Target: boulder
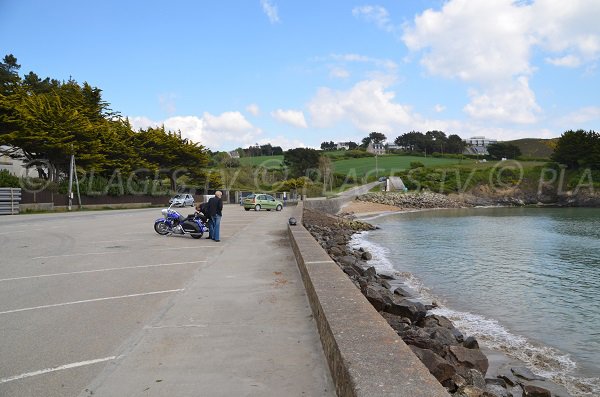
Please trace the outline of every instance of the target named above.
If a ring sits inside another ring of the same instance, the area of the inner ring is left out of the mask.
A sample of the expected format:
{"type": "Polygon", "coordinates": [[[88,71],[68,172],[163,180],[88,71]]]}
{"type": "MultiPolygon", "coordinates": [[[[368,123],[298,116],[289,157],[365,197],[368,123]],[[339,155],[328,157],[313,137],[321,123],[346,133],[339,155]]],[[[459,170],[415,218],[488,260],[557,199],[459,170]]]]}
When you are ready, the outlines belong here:
{"type": "Polygon", "coordinates": [[[483,397],[484,395],[484,390],[483,390],[471,385],[467,385],[457,389],[459,390],[452,395],[455,397],[483,397]]]}
{"type": "Polygon", "coordinates": [[[552,393],[548,390],[538,386],[532,385],[525,385],[523,388],[523,396],[526,397],[552,397],[552,393]]]}
{"type": "Polygon", "coordinates": [[[328,251],[331,256],[343,256],[344,254],[344,250],[338,246],[334,246],[330,248],[329,249],[328,251]]]}
{"type": "Polygon", "coordinates": [[[366,251],[361,254],[361,259],[365,260],[367,261],[372,259],[372,254],[370,252],[366,252],[366,251]]]}
{"type": "Polygon", "coordinates": [[[431,338],[438,341],[442,344],[447,346],[454,345],[458,345],[459,341],[455,334],[454,334],[453,330],[446,328],[439,327],[435,328],[426,328],[432,330],[430,334],[431,338]]]}
{"type": "Polygon", "coordinates": [[[493,384],[487,384],[485,390],[485,394],[483,394],[487,397],[513,397],[513,394],[505,388],[499,385],[493,384]]]}
{"type": "Polygon", "coordinates": [[[378,280],[378,276],[376,271],[374,267],[371,266],[366,269],[364,275],[366,277],[371,281],[375,281],[378,280]]]}
{"type": "Polygon", "coordinates": [[[457,373],[454,367],[444,359],[429,349],[422,349],[415,346],[410,346],[411,349],[428,369],[433,376],[441,383],[443,383],[451,379],[457,373]]]}
{"type": "Polygon", "coordinates": [[[366,288],[362,291],[364,295],[377,311],[384,311],[388,306],[381,293],[379,289],[375,286],[371,284],[367,284],[366,288]]]}
{"type": "MultiPolygon", "coordinates": [[[[489,365],[488,359],[480,350],[468,349],[462,346],[450,346],[448,349],[449,353],[447,359],[452,363],[463,367],[466,369],[477,369],[480,373],[485,374],[489,365]]],[[[461,371],[457,368],[457,372],[462,375],[461,371]]]]}
{"type": "Polygon", "coordinates": [[[475,337],[470,336],[463,340],[463,346],[469,349],[479,349],[479,346],[477,341],[475,337]]]}
{"type": "Polygon", "coordinates": [[[429,315],[419,321],[418,326],[426,328],[431,327],[442,327],[450,329],[454,329],[455,328],[451,321],[447,318],[443,316],[432,314],[434,315],[429,315]]]}
{"type": "Polygon", "coordinates": [[[431,339],[428,332],[423,329],[416,327],[410,327],[403,331],[398,333],[406,344],[410,346],[415,346],[424,349],[429,349],[435,352],[440,355],[443,355],[444,350],[444,346],[438,342],[431,339]]]}
{"type": "Polygon", "coordinates": [[[388,323],[397,333],[404,332],[410,325],[410,320],[399,316],[384,312],[382,312],[382,317],[384,317],[388,323]]]}
{"type": "Polygon", "coordinates": [[[486,386],[486,382],[484,377],[482,373],[475,369],[470,369],[466,371],[465,378],[468,384],[472,385],[480,389],[485,390],[486,386]]]}
{"type": "Polygon", "coordinates": [[[387,312],[405,317],[410,318],[412,322],[417,322],[425,316],[427,312],[423,304],[419,302],[412,301],[405,299],[401,298],[399,299],[394,299],[391,305],[385,309],[387,312]]]}
{"type": "Polygon", "coordinates": [[[511,372],[516,376],[523,379],[531,381],[536,380],[546,380],[545,378],[534,374],[529,368],[521,366],[522,367],[511,367],[511,372]]]}

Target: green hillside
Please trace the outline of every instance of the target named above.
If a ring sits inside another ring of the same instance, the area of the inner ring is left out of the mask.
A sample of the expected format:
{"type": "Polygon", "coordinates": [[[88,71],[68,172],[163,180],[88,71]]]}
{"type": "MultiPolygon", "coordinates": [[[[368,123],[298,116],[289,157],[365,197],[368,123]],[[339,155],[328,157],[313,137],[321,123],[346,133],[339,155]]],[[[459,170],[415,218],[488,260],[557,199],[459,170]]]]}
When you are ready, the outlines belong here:
{"type": "Polygon", "coordinates": [[[520,149],[522,153],[522,157],[531,158],[547,158],[549,159],[559,138],[547,139],[526,138],[505,142],[516,145],[520,149]]]}
{"type": "Polygon", "coordinates": [[[264,156],[248,157],[244,157],[240,158],[240,164],[243,166],[262,166],[268,168],[276,168],[282,165],[283,159],[283,155],[275,155],[273,156],[264,156]]]}
{"type": "Polygon", "coordinates": [[[377,174],[378,176],[389,175],[393,172],[409,169],[411,161],[419,161],[428,167],[445,166],[453,164],[458,164],[459,160],[455,159],[409,156],[389,155],[377,156],[377,163],[375,157],[360,158],[352,159],[346,159],[332,162],[336,173],[344,174],[355,173],[356,176],[370,175],[374,176],[377,174]]]}

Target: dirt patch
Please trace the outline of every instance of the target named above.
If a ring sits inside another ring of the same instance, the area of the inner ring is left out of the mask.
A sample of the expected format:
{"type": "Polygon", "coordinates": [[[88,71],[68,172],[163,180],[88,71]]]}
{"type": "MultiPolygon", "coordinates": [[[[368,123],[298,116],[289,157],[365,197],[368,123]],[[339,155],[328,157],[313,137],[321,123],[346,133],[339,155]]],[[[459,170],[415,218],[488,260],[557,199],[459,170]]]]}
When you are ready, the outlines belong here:
{"type": "Polygon", "coordinates": [[[401,208],[396,206],[377,203],[363,201],[353,200],[347,204],[342,207],[341,212],[346,213],[360,214],[382,212],[394,212],[401,211],[401,208]]]}

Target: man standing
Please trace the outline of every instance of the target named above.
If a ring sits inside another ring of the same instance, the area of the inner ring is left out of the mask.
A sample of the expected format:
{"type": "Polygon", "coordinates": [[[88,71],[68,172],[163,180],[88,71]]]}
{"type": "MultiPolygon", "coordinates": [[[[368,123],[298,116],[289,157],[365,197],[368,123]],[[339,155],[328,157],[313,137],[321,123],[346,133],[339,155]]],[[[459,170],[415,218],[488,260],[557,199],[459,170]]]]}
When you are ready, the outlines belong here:
{"type": "Polygon", "coordinates": [[[215,196],[210,199],[207,204],[208,210],[208,216],[210,220],[209,225],[209,235],[212,240],[219,242],[220,240],[220,225],[222,214],[223,203],[221,198],[223,193],[220,191],[216,191],[215,196]]]}

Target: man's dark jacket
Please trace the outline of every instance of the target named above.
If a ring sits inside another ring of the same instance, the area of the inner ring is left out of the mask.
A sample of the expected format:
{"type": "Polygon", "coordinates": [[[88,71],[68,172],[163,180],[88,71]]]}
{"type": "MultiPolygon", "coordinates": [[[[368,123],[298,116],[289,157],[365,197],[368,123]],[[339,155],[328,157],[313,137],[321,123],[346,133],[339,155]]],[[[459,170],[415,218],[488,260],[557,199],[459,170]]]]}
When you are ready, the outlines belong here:
{"type": "Polygon", "coordinates": [[[223,202],[221,198],[217,198],[215,195],[214,197],[210,198],[207,204],[207,216],[211,218],[217,215],[222,216],[222,214],[223,202]]]}

